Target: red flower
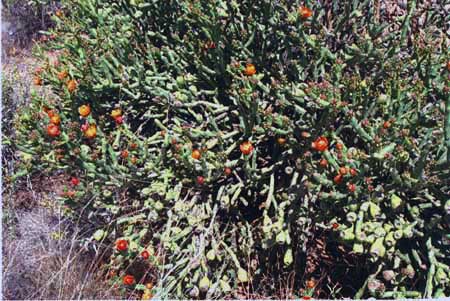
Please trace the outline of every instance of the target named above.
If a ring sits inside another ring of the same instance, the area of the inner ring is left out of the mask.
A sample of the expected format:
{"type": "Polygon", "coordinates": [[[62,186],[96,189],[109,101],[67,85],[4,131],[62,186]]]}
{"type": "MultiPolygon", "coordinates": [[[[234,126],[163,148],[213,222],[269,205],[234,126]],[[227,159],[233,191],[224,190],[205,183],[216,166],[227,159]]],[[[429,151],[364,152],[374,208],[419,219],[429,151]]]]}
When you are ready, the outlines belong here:
{"type": "Polygon", "coordinates": [[[126,240],[122,239],[121,239],[116,242],[116,249],[119,251],[126,251],[128,247],[128,242],[126,240]]]}
{"type": "Polygon", "coordinates": [[[123,278],[123,284],[126,285],[130,285],[134,284],[135,280],[134,276],[130,275],[125,275],[123,278]]]}
{"type": "Polygon", "coordinates": [[[78,178],[74,177],[72,177],[71,180],[72,185],[76,186],[79,185],[80,182],[78,178]]]}
{"type": "Polygon", "coordinates": [[[251,142],[247,141],[241,143],[240,148],[241,152],[245,155],[250,155],[254,149],[254,148],[251,142]]]}
{"type": "Polygon", "coordinates": [[[115,122],[118,124],[122,124],[123,122],[123,116],[118,116],[114,118],[115,122]]]}
{"type": "Polygon", "coordinates": [[[145,250],[141,252],[141,255],[143,259],[147,260],[149,258],[150,254],[148,250],[145,250]]]}
{"type": "Polygon", "coordinates": [[[301,7],[300,7],[298,11],[300,16],[302,19],[306,19],[312,16],[313,13],[312,10],[307,7],[303,6],[301,7]]]}
{"type": "Polygon", "coordinates": [[[352,176],[356,176],[357,174],[357,170],[353,168],[350,169],[350,173],[352,176]]]}
{"type": "Polygon", "coordinates": [[[342,176],[343,175],[339,174],[335,176],[334,179],[333,179],[336,184],[340,184],[342,181],[342,176]]]}
{"type": "Polygon", "coordinates": [[[326,137],[322,136],[320,137],[319,137],[311,144],[312,148],[318,151],[322,152],[328,149],[328,140],[326,137]]]}
{"type": "Polygon", "coordinates": [[[87,130],[89,128],[89,124],[87,123],[83,123],[85,124],[81,125],[81,131],[83,131],[83,132],[87,130]]]}
{"type": "Polygon", "coordinates": [[[350,192],[355,192],[356,190],[356,185],[352,183],[348,183],[347,187],[350,192]]]}
{"type": "Polygon", "coordinates": [[[311,300],[311,297],[309,296],[303,296],[302,299],[305,300],[311,300]]]}
{"type": "Polygon", "coordinates": [[[306,287],[309,289],[311,289],[315,287],[316,286],[316,282],[312,279],[307,281],[306,282],[306,287]]]}
{"type": "Polygon", "coordinates": [[[332,226],[333,229],[338,229],[339,228],[339,224],[337,223],[333,223],[332,226]]]}
{"type": "Polygon", "coordinates": [[[227,175],[227,176],[231,174],[232,172],[231,168],[227,167],[226,167],[224,171],[225,175],[227,175]]]}
{"type": "Polygon", "coordinates": [[[337,143],[336,145],[336,149],[340,151],[343,149],[343,144],[341,143],[337,143]]]}
{"type": "Polygon", "coordinates": [[[129,154],[128,150],[123,150],[121,153],[121,157],[124,159],[128,158],[129,154]]]}
{"type": "Polygon", "coordinates": [[[59,127],[57,125],[53,124],[49,124],[47,127],[47,132],[49,136],[54,137],[58,137],[60,134],[61,133],[59,127]]]}
{"type": "Polygon", "coordinates": [[[319,163],[321,167],[327,167],[328,163],[329,162],[325,159],[321,159],[320,163],[319,163]]]}
{"type": "Polygon", "coordinates": [[[252,76],[252,75],[256,74],[256,69],[254,65],[250,63],[246,64],[246,67],[244,71],[244,74],[248,76],[252,76]]]}
{"type": "Polygon", "coordinates": [[[205,181],[204,177],[202,176],[197,176],[197,182],[199,185],[203,185],[205,181]]]}

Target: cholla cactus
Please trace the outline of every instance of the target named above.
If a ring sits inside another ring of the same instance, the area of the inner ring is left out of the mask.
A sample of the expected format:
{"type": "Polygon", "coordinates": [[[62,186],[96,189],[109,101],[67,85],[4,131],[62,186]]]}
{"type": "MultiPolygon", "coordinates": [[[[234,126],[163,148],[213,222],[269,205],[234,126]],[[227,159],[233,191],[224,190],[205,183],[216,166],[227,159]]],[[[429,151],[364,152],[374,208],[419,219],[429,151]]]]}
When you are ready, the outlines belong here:
{"type": "MultiPolygon", "coordinates": [[[[366,275],[371,286],[355,280],[361,288],[355,298],[373,294],[383,297],[433,296],[448,292],[448,210],[449,143],[448,40],[441,26],[445,17],[437,3],[422,7],[411,1],[402,19],[392,19],[389,7],[374,6],[371,1],[351,1],[338,5],[333,1],[319,1],[307,7],[297,1],[127,1],[83,0],[73,4],[67,0],[64,11],[55,17],[54,40],[36,46],[36,53],[44,60],[43,70],[35,75],[54,95],[35,98],[17,126],[22,135],[17,148],[33,155],[34,167],[41,171],[62,168],[82,179],[78,185],[69,184],[63,199],[76,214],[84,214],[97,228],[92,241],[112,245],[119,239],[128,243],[115,246],[110,265],[121,272],[141,258],[144,248],[153,255],[142,263],[153,270],[157,285],[144,293],[166,298],[223,298],[251,281],[258,291],[258,279],[278,267],[277,273],[294,269],[299,276],[304,273],[306,244],[323,228],[327,239],[366,259],[371,268],[385,267],[394,273],[384,285],[381,275],[366,275]],[[407,265],[417,271],[414,283],[399,275],[407,265]],[[57,59],[44,61],[49,52],[57,55],[57,59]],[[429,19],[423,16],[430,9],[434,12],[429,19]],[[30,113],[34,118],[22,119],[30,113]]],[[[150,280],[135,271],[136,282],[125,287],[144,290],[139,283],[150,280]]],[[[303,286],[295,280],[295,289],[303,286]]]]}

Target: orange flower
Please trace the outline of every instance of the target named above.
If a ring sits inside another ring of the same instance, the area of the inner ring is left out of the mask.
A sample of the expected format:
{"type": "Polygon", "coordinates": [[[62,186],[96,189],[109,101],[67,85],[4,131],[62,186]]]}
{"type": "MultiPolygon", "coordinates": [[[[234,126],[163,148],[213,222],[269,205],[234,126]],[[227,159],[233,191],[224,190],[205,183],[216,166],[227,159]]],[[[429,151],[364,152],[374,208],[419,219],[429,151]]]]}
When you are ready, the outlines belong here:
{"type": "Polygon", "coordinates": [[[61,120],[59,115],[57,114],[53,115],[50,119],[50,122],[56,125],[59,125],[61,120]]]}
{"type": "Polygon", "coordinates": [[[341,143],[336,143],[336,149],[340,151],[343,149],[343,144],[341,143]]]}
{"type": "Polygon", "coordinates": [[[144,291],[144,294],[143,292],[141,300],[151,300],[153,297],[153,293],[152,295],[151,291],[144,291]]]}
{"type": "Polygon", "coordinates": [[[201,153],[198,149],[194,149],[192,152],[191,157],[194,159],[199,160],[201,157],[201,153]]]}
{"type": "Polygon", "coordinates": [[[250,63],[246,64],[246,67],[244,71],[244,74],[248,76],[252,76],[252,75],[256,74],[256,69],[254,65],[250,63]]]}
{"type": "Polygon", "coordinates": [[[321,167],[327,167],[328,163],[329,162],[325,159],[321,159],[320,163],[319,163],[321,167]]]}
{"type": "Polygon", "coordinates": [[[79,114],[83,117],[87,117],[91,112],[90,106],[88,105],[83,105],[78,108],[78,110],[79,114]]]}
{"type": "Polygon", "coordinates": [[[75,196],[75,192],[73,191],[66,191],[68,192],[64,192],[63,195],[64,196],[69,198],[73,198],[75,196]]]}
{"type": "Polygon", "coordinates": [[[75,91],[77,87],[77,83],[76,81],[72,79],[73,80],[69,80],[67,83],[67,88],[70,93],[74,92],[75,91]]]}
{"type": "Polygon", "coordinates": [[[128,242],[126,240],[122,239],[121,239],[117,241],[116,242],[116,249],[119,251],[126,251],[128,247],[128,242]]]}
{"type": "Polygon", "coordinates": [[[63,15],[62,11],[60,10],[56,10],[55,15],[59,18],[61,18],[63,15]]]}
{"type": "Polygon", "coordinates": [[[57,75],[58,79],[61,80],[62,80],[68,76],[68,72],[64,70],[64,71],[59,72],[57,75]]]}
{"type": "Polygon", "coordinates": [[[383,124],[383,128],[386,129],[388,129],[391,125],[392,124],[388,121],[385,121],[383,124]]]}
{"type": "Polygon", "coordinates": [[[306,286],[309,290],[310,289],[314,288],[316,284],[314,280],[312,279],[307,281],[306,282],[306,286]]]}
{"type": "Polygon", "coordinates": [[[41,86],[42,84],[42,79],[40,77],[36,76],[34,79],[34,85],[41,86]]]}
{"type": "Polygon", "coordinates": [[[59,127],[57,125],[53,124],[49,124],[47,127],[47,132],[49,136],[54,137],[58,137],[60,134],[61,133],[59,127]]]}
{"type": "Polygon", "coordinates": [[[116,118],[122,115],[122,110],[119,108],[117,108],[111,111],[111,117],[115,119],[116,118]]]}
{"type": "Polygon", "coordinates": [[[147,289],[151,290],[153,287],[153,283],[150,282],[145,285],[147,289]]]}
{"type": "Polygon", "coordinates": [[[312,143],[312,148],[318,151],[322,152],[328,149],[328,140],[326,137],[322,136],[318,138],[312,143]]]}
{"type": "Polygon", "coordinates": [[[90,125],[86,131],[84,133],[86,137],[90,139],[95,138],[97,133],[96,126],[95,124],[91,125],[90,125]]]}
{"type": "Polygon", "coordinates": [[[310,9],[307,7],[303,6],[298,9],[299,14],[302,19],[306,19],[312,16],[313,13],[311,9],[310,9]]]}
{"type": "Polygon", "coordinates": [[[48,117],[51,118],[55,116],[57,114],[52,110],[48,110],[47,113],[48,117]]]}
{"type": "Polygon", "coordinates": [[[356,169],[352,168],[350,169],[350,173],[352,176],[356,176],[358,172],[357,171],[356,169]]]}
{"type": "Polygon", "coordinates": [[[131,143],[130,148],[133,150],[137,149],[138,147],[137,143],[131,143]]]}
{"type": "Polygon", "coordinates": [[[128,158],[129,154],[128,150],[123,150],[121,153],[121,157],[125,159],[128,158]]]}
{"type": "Polygon", "coordinates": [[[250,155],[254,149],[254,148],[251,142],[247,141],[241,143],[240,148],[241,152],[245,155],[250,155]]]}
{"type": "Polygon", "coordinates": [[[126,285],[133,285],[135,281],[135,280],[134,276],[130,275],[125,275],[123,278],[123,284],[126,285]]]}
{"type": "Polygon", "coordinates": [[[347,173],[347,168],[345,167],[340,167],[339,169],[339,173],[342,175],[346,175],[347,173]]]}
{"type": "Polygon", "coordinates": [[[277,139],[277,143],[280,145],[284,145],[286,143],[287,139],[282,137],[280,137],[277,139]]]}

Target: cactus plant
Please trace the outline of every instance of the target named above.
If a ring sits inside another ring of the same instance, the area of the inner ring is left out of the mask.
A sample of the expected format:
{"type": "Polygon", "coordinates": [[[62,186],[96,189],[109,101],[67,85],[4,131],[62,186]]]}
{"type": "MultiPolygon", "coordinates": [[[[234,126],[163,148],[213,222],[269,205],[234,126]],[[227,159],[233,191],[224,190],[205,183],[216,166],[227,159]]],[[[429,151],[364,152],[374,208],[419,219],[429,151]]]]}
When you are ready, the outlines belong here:
{"type": "MultiPolygon", "coordinates": [[[[145,264],[154,269],[157,282],[152,292],[159,298],[223,298],[251,282],[258,291],[259,280],[277,266],[280,273],[295,268],[298,275],[315,273],[306,269],[305,245],[323,228],[329,241],[339,244],[343,249],[364,259],[370,270],[354,297],[373,295],[386,298],[448,295],[448,211],[444,207],[449,195],[449,72],[443,64],[448,60],[448,39],[441,27],[448,18],[436,3],[426,9],[410,1],[404,18],[392,19],[388,8],[375,7],[371,1],[351,1],[338,5],[333,1],[308,2],[308,7],[296,1],[138,1],[82,0],[74,4],[64,0],[65,13],[54,17],[56,28],[47,34],[57,38],[35,46],[35,54],[43,59],[42,85],[52,90],[52,96],[35,94],[29,107],[23,108],[22,117],[30,113],[33,118],[17,120],[17,148],[32,156],[33,165],[26,164],[22,167],[47,172],[61,168],[81,179],[74,196],[60,198],[71,210],[97,227],[93,237],[97,244],[113,244],[119,238],[129,242],[128,248],[114,251],[109,266],[125,271],[144,248],[154,249],[152,260],[145,264]],[[416,273],[414,283],[398,276],[406,266],[419,270],[424,264],[429,272],[416,273]],[[45,107],[59,113],[58,126],[42,113],[45,107]],[[392,271],[385,284],[378,266],[392,271]],[[50,52],[59,56],[56,63],[45,58],[50,52]]],[[[141,288],[127,277],[126,289],[141,288]]],[[[296,290],[302,287],[301,279],[294,279],[296,290]]]]}

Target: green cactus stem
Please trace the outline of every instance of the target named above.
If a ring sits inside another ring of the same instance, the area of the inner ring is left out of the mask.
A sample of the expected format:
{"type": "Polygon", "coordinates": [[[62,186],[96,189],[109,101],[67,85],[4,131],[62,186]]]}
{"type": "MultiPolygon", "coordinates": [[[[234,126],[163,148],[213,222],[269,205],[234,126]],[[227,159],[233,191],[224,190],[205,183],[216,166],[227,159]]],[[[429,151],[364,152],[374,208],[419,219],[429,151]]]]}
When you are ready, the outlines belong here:
{"type": "Polygon", "coordinates": [[[444,130],[445,136],[444,141],[447,148],[447,163],[450,164],[450,95],[448,95],[447,98],[445,108],[445,121],[444,130]]]}
{"type": "Polygon", "coordinates": [[[425,290],[423,296],[423,298],[431,298],[433,293],[433,280],[436,270],[436,260],[434,256],[434,252],[433,248],[431,244],[431,238],[429,238],[426,243],[426,245],[428,252],[428,257],[430,265],[428,270],[426,284],[425,290]]]}

